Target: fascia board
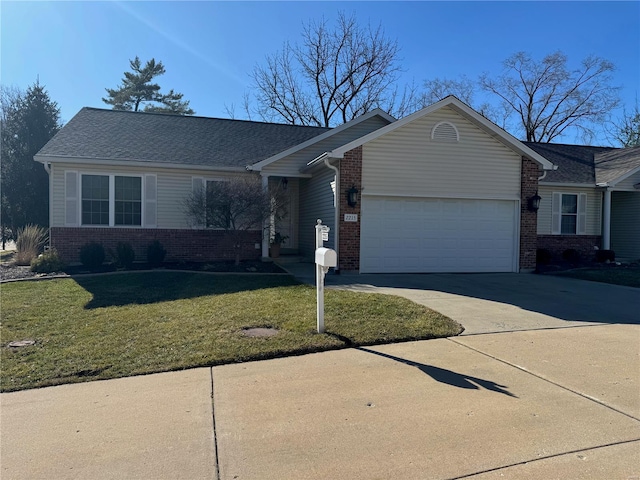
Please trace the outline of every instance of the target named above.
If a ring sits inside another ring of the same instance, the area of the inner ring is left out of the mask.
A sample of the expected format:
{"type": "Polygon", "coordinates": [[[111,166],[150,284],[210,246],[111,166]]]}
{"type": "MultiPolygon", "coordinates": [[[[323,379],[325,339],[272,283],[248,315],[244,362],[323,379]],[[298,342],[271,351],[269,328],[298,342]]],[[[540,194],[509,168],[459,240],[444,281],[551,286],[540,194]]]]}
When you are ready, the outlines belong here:
{"type": "Polygon", "coordinates": [[[538,182],[540,186],[563,187],[587,188],[594,189],[598,187],[605,186],[600,184],[588,183],[582,183],[560,182],[542,182],[538,182]]]}
{"type": "Polygon", "coordinates": [[[128,160],[108,158],[56,156],[48,155],[36,155],[33,160],[43,163],[66,163],[82,165],[119,166],[129,166],[153,168],[178,169],[216,171],[233,172],[246,172],[246,167],[211,166],[203,165],[154,162],[133,159],[128,160]]]}
{"type": "Polygon", "coordinates": [[[298,151],[308,147],[318,142],[326,139],[351,127],[369,119],[375,116],[379,116],[384,119],[390,122],[395,122],[396,119],[382,110],[378,108],[351,121],[341,125],[308,140],[300,144],[294,146],[286,150],[266,159],[251,165],[248,165],[246,169],[259,171],[266,166],[272,163],[288,156],[298,151]]]}

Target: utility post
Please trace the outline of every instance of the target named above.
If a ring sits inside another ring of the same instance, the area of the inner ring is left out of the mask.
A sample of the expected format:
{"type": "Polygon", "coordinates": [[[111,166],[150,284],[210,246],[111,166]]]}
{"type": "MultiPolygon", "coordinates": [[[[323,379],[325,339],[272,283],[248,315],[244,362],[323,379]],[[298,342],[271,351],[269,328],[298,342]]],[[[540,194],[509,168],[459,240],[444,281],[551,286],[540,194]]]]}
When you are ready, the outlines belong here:
{"type": "Polygon", "coordinates": [[[326,274],[330,267],[337,267],[337,254],[334,250],[323,247],[324,241],[328,241],[328,237],[330,228],[322,224],[322,222],[319,218],[315,227],[316,231],[316,247],[315,252],[316,274],[317,300],[317,329],[318,333],[324,333],[325,329],[324,324],[324,279],[326,274]]]}

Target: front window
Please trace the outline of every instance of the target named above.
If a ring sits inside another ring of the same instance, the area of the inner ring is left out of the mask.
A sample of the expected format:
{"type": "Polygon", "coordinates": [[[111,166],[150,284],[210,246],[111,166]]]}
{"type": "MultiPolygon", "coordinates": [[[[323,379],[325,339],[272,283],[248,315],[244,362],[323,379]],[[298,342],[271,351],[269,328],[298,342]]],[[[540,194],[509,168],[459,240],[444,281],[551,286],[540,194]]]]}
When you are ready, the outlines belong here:
{"type": "Polygon", "coordinates": [[[133,177],[115,176],[115,217],[114,219],[115,225],[141,225],[142,199],[142,182],[140,177],[133,177]]]}
{"type": "Polygon", "coordinates": [[[231,214],[229,202],[229,195],[228,182],[217,180],[206,180],[206,224],[207,228],[222,228],[226,229],[230,228],[231,222],[231,214]]]}
{"type": "Polygon", "coordinates": [[[576,234],[577,230],[578,204],[578,198],[577,194],[562,194],[561,207],[561,234],[576,234]]]}
{"type": "Polygon", "coordinates": [[[87,225],[109,225],[109,176],[99,175],[82,175],[82,224],[87,225]]]}
{"type": "Polygon", "coordinates": [[[83,174],[81,187],[82,195],[82,225],[127,226],[142,226],[142,178],[138,176],[93,175],[83,174]]]}

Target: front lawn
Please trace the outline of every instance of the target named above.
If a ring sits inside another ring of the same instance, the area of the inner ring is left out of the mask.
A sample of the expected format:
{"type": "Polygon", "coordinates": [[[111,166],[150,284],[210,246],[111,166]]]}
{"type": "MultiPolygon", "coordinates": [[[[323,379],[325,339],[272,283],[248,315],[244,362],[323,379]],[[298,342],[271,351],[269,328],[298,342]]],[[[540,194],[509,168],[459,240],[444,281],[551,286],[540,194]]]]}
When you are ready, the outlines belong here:
{"type": "Polygon", "coordinates": [[[589,267],[570,270],[556,273],[557,275],[586,280],[628,286],[640,288],[640,266],[608,265],[604,265],[600,267],[589,267]]]}
{"type": "Polygon", "coordinates": [[[459,324],[438,313],[399,297],[332,290],[326,290],[325,307],[326,334],[315,334],[315,288],[298,283],[289,276],[246,275],[211,275],[196,273],[159,271],[148,273],[132,273],[32,282],[9,283],[1,286],[2,313],[0,390],[9,391],[59,384],[120,377],[290,355],[354,346],[458,335],[462,329],[459,324]],[[279,331],[271,337],[247,337],[243,330],[252,327],[272,327],[279,331]],[[7,346],[11,341],[35,340],[35,345],[17,348],[7,346]]]}

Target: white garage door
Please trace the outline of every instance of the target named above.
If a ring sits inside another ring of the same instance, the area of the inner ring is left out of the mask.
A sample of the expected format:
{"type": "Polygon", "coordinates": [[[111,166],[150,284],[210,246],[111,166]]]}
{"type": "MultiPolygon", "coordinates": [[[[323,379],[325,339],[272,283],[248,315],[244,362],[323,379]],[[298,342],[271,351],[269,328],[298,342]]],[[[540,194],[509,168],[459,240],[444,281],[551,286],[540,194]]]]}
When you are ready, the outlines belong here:
{"type": "Polygon", "coordinates": [[[360,268],[362,273],[458,272],[516,272],[516,202],[503,200],[441,199],[409,199],[393,197],[362,197],[361,253],[360,268]]]}

